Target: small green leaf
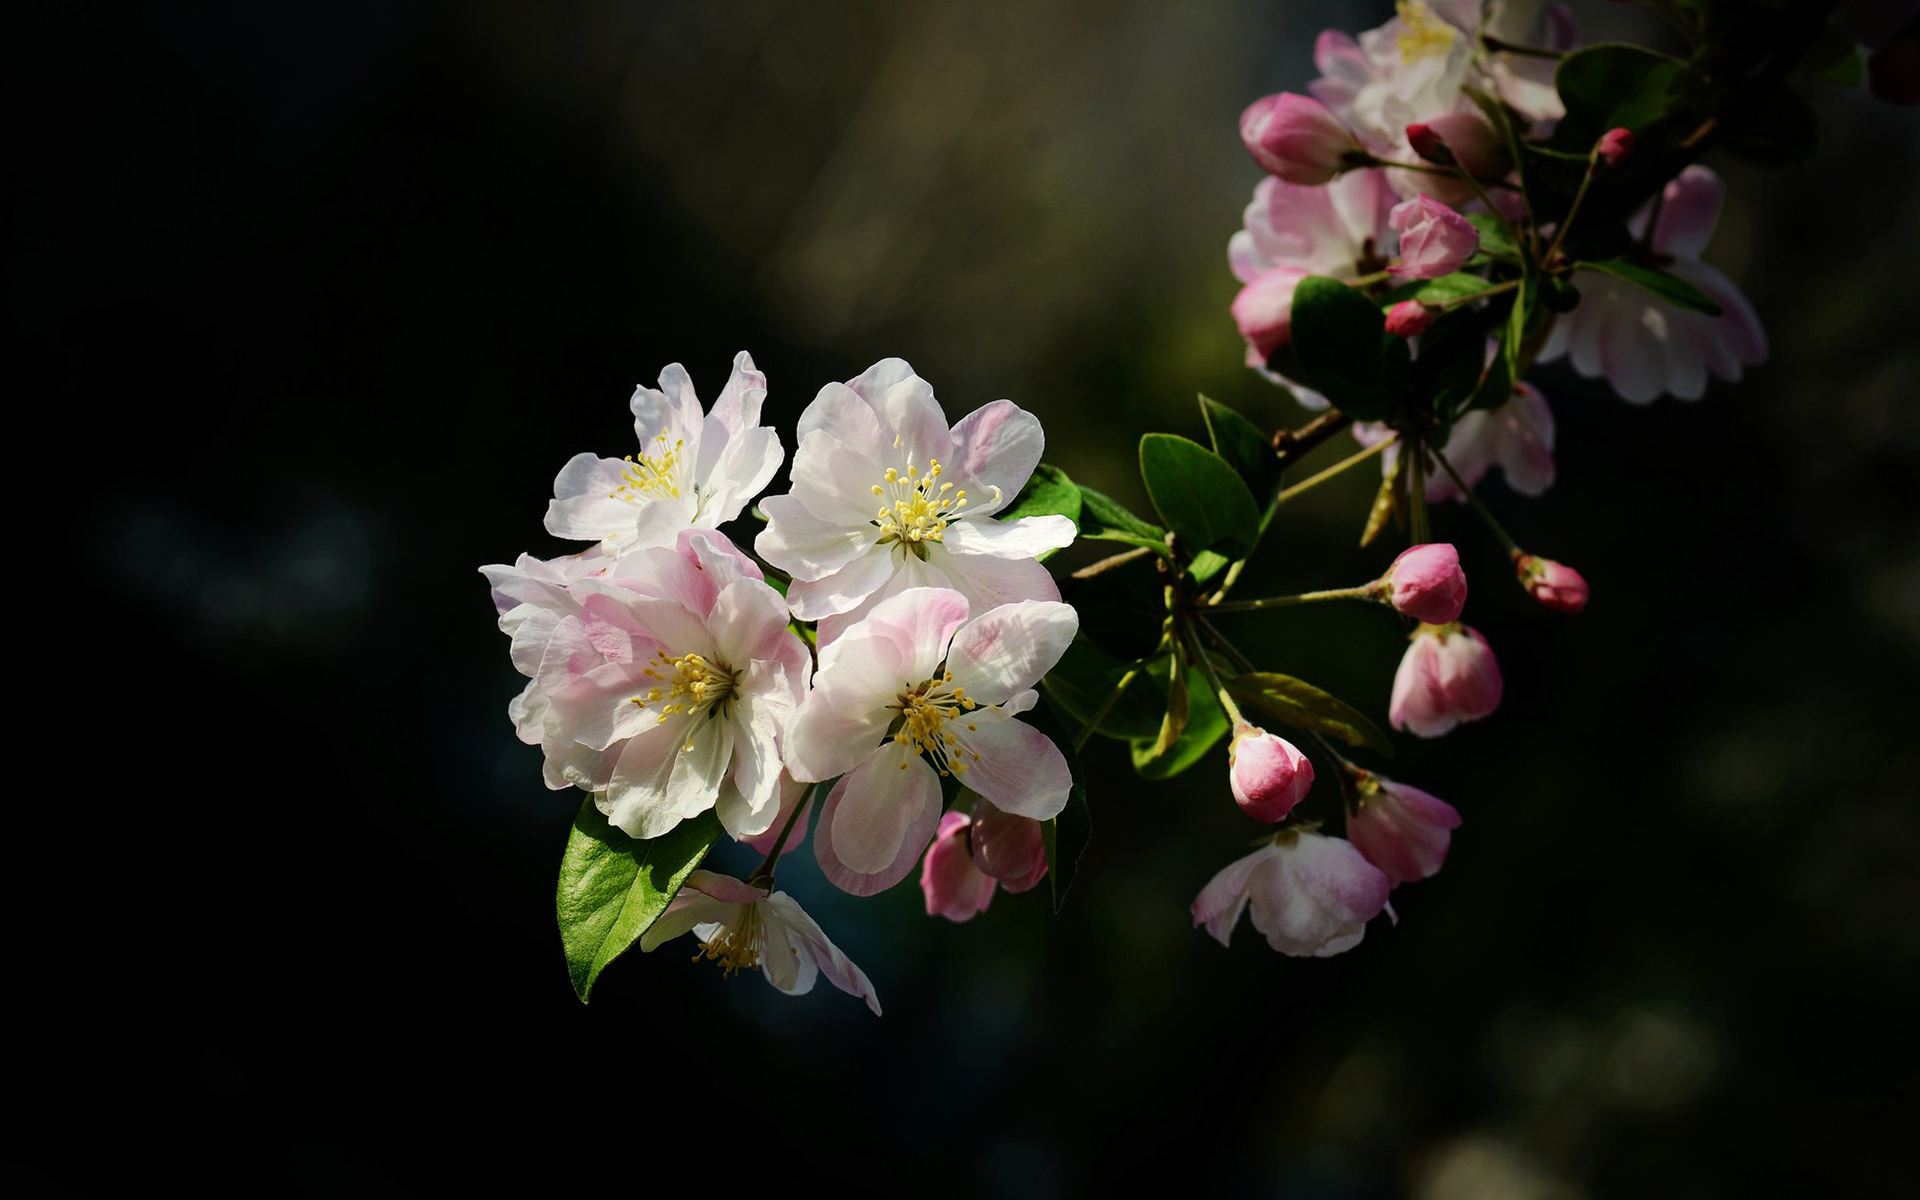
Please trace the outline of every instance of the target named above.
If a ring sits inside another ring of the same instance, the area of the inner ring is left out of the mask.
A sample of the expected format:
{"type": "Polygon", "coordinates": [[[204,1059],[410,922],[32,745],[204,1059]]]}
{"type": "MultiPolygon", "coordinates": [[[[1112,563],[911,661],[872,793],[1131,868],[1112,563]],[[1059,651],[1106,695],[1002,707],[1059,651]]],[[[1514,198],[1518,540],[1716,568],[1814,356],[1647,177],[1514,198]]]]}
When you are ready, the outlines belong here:
{"type": "Polygon", "coordinates": [[[1343,413],[1357,420],[1382,419],[1390,414],[1394,399],[1382,364],[1388,341],[1404,347],[1404,340],[1386,335],[1383,312],[1366,296],[1336,279],[1311,275],[1299,282],[1292,300],[1290,345],[1309,382],[1343,413]]]}
{"type": "Polygon", "coordinates": [[[1199,403],[1214,451],[1224,459],[1238,472],[1257,501],[1264,502],[1273,494],[1279,482],[1280,470],[1270,437],[1237,411],[1202,394],[1199,403]]]}
{"type": "Polygon", "coordinates": [[[589,795],[577,813],[563,859],[556,895],[558,921],[574,989],[584,1004],[603,969],[638,940],[667,907],[687,877],[699,865],[722,830],[712,809],[684,821],[658,838],[638,842],[610,825],[589,795]]]}
{"type": "Polygon", "coordinates": [[[1278,673],[1260,672],[1241,675],[1226,682],[1226,687],[1238,703],[1278,723],[1338,738],[1353,746],[1367,748],[1391,757],[1394,749],[1385,734],[1365,716],[1333,695],[1296,678],[1278,673]]]}
{"type": "Polygon", "coordinates": [[[1079,524],[1081,537],[1115,541],[1152,548],[1164,552],[1166,531],[1139,517],[1110,497],[1090,487],[1080,486],[1082,506],[1079,524]]]}
{"type": "Polygon", "coordinates": [[[1479,249],[1491,257],[1518,261],[1521,256],[1520,248],[1510,234],[1508,225],[1498,217],[1488,213],[1467,213],[1467,219],[1475,228],[1480,236],[1479,249]]]}
{"type": "Polygon", "coordinates": [[[1081,491],[1060,468],[1042,462],[1036,469],[1011,505],[994,515],[998,520],[1013,520],[1028,516],[1061,515],[1078,524],[1082,508],[1081,491]]]}
{"type": "Polygon", "coordinates": [[[1438,305],[1460,304],[1489,291],[1495,284],[1481,276],[1463,272],[1457,272],[1429,280],[1411,282],[1394,289],[1379,298],[1378,305],[1384,311],[1405,300],[1418,300],[1425,304],[1438,305]]]}
{"type": "Polygon", "coordinates": [[[1183,551],[1190,556],[1212,548],[1232,558],[1246,557],[1259,538],[1259,510],[1245,483],[1224,458],[1189,440],[1175,435],[1153,433],[1143,436],[1140,445],[1140,472],[1156,511],[1178,539],[1183,551]]]}
{"type": "Polygon", "coordinates": [[[1069,766],[1072,782],[1066,807],[1055,817],[1042,823],[1043,843],[1047,859],[1049,882],[1053,911],[1059,913],[1091,838],[1090,809],[1078,754],[1060,716],[1046,700],[1025,713],[1025,719],[1055,743],[1069,766]]]}
{"type": "Polygon", "coordinates": [[[1639,46],[1623,43],[1599,43],[1568,54],[1556,69],[1555,85],[1567,112],[1555,129],[1552,144],[1560,150],[1577,153],[1588,150],[1601,135],[1614,128],[1623,126],[1636,134],[1636,154],[1645,154],[1661,140],[1649,132],[1664,123],[1671,124],[1692,111],[1687,92],[1687,66],[1683,61],[1639,46]]]}
{"type": "Polygon", "coordinates": [[[1522,372],[1520,360],[1530,317],[1535,287],[1531,273],[1523,274],[1509,313],[1502,345],[1505,370],[1509,378],[1518,378],[1522,372]]]}
{"type": "MultiPolygon", "coordinates": [[[[1058,663],[1041,682],[1042,690],[1076,729],[1085,727],[1112,698],[1114,690],[1131,667],[1108,654],[1086,636],[1076,637],[1058,663]]],[[[1094,733],[1116,739],[1152,738],[1157,734],[1165,704],[1160,695],[1162,688],[1146,670],[1139,670],[1119,699],[1112,702],[1094,733]]]]}
{"type": "Polygon", "coordinates": [[[1581,262],[1577,267],[1598,271],[1633,284],[1678,307],[1712,316],[1722,315],[1723,309],[1711,297],[1687,281],[1657,268],[1622,258],[1613,258],[1594,262],[1581,262]]]}
{"type": "Polygon", "coordinates": [[[1201,671],[1190,670],[1185,673],[1188,718],[1182,735],[1165,753],[1157,756],[1153,752],[1154,744],[1143,739],[1132,743],[1132,760],[1136,770],[1143,778],[1156,781],[1172,778],[1200,762],[1227,731],[1229,722],[1201,671]]]}

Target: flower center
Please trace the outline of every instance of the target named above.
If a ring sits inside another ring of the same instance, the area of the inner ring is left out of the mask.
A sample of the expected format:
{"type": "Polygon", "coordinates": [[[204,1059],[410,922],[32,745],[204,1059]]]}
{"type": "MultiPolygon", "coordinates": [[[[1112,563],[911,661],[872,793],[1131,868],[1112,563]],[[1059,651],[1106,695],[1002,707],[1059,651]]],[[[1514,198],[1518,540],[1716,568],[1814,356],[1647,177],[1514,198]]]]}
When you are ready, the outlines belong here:
{"type": "Polygon", "coordinates": [[[1396,44],[1403,63],[1409,65],[1423,58],[1445,55],[1452,49],[1457,36],[1453,28],[1435,15],[1423,0],[1397,0],[1396,7],[1402,27],[1396,38],[1396,44]]]}
{"type": "Polygon", "coordinates": [[[641,707],[658,706],[658,723],[665,723],[670,716],[683,712],[696,717],[725,704],[736,691],[737,675],[722,664],[713,663],[697,653],[689,653],[673,658],[660,649],[651,664],[642,670],[646,676],[659,682],[645,693],[631,698],[631,703],[641,707]]]}
{"type": "Polygon", "coordinates": [[[669,440],[668,432],[663,430],[648,447],[636,455],[625,455],[620,484],[608,497],[632,503],[645,499],[677,498],[681,495],[678,480],[679,455],[684,446],[684,439],[669,440]]]}
{"type": "MultiPolygon", "coordinates": [[[[965,696],[963,688],[951,686],[952,676],[950,670],[938,678],[928,680],[897,696],[897,703],[891,707],[901,715],[894,723],[891,736],[894,743],[924,753],[942,777],[962,775],[968,766],[967,758],[978,763],[980,756],[959,746],[957,733],[947,728],[948,723],[963,720],[963,714],[979,707],[975,701],[965,696]]],[[[969,732],[978,728],[970,721],[965,724],[969,732]]]]}
{"type": "Polygon", "coordinates": [[[759,951],[757,945],[760,921],[758,902],[744,905],[744,914],[739,925],[725,928],[712,939],[703,944],[702,951],[693,956],[693,961],[697,962],[704,958],[715,961],[727,977],[743,969],[757,969],[759,965],[759,951]]]}
{"type": "Polygon", "coordinates": [[[942,541],[945,530],[967,504],[967,492],[939,479],[944,469],[938,459],[931,459],[927,470],[922,473],[909,454],[904,474],[895,468],[888,468],[882,482],[871,487],[872,494],[887,501],[877,512],[874,523],[880,530],[879,545],[896,544],[903,553],[911,553],[923,560],[927,557],[927,544],[942,541]]]}

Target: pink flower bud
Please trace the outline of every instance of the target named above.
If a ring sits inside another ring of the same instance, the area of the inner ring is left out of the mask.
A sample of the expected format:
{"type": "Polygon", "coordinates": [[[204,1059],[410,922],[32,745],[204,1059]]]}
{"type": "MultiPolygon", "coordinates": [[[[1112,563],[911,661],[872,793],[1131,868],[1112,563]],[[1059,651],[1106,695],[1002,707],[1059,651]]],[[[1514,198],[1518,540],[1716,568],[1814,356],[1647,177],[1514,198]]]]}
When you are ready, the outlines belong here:
{"type": "Polygon", "coordinates": [[[1414,123],[1406,126],[1405,133],[1411,148],[1418,157],[1427,162],[1443,166],[1452,165],[1454,159],[1445,139],[1427,123],[1414,123]]]}
{"type": "Polygon", "coordinates": [[[1577,570],[1553,560],[1524,554],[1515,561],[1518,580],[1539,603],[1555,611],[1576,615],[1583,610],[1589,598],[1589,585],[1577,570]]]}
{"type": "MultiPolygon", "coordinates": [[[[1455,161],[1470,174],[1483,179],[1496,179],[1505,176],[1514,164],[1504,138],[1486,120],[1476,113],[1461,111],[1434,117],[1424,125],[1434,137],[1441,139],[1455,161]]],[[[1462,189],[1468,197],[1473,193],[1463,184],[1462,189]]]]}
{"type": "Polygon", "coordinates": [[[1258,164],[1266,171],[1290,183],[1311,186],[1326,184],[1347,167],[1347,155],[1359,148],[1352,135],[1323,103],[1305,95],[1283,93],[1258,99],[1244,111],[1239,125],[1243,141],[1258,164]]]}
{"type": "Polygon", "coordinates": [[[1387,333],[1404,338],[1410,338],[1422,332],[1432,324],[1436,311],[1416,300],[1406,300],[1393,305],[1386,314],[1385,325],[1387,333]]]}
{"type": "Polygon", "coordinates": [[[1634,144],[1633,134],[1628,128],[1618,127],[1610,130],[1599,139],[1596,150],[1599,160],[1608,168],[1618,167],[1632,152],[1634,144]]]}
{"type": "Polygon", "coordinates": [[[1389,707],[1389,720],[1394,729],[1407,730],[1423,738],[1439,737],[1464,722],[1485,718],[1499,707],[1504,685],[1498,663],[1490,647],[1480,633],[1457,623],[1443,626],[1423,625],[1415,633],[1395,675],[1389,707]]]}
{"type": "Polygon", "coordinates": [[[1398,556],[1380,581],[1392,606],[1399,612],[1429,624],[1442,625],[1457,620],[1463,609],[1467,594],[1467,582],[1455,548],[1451,544],[1429,543],[1410,547],[1398,556]]]}
{"type": "Polygon", "coordinates": [[[975,864],[1010,894],[1030,890],[1046,876],[1048,868],[1042,822],[1007,812],[981,797],[976,808],[972,830],[972,847],[975,864]]]}
{"type": "Polygon", "coordinates": [[[1236,730],[1229,750],[1231,790],[1237,803],[1248,816],[1266,823],[1280,822],[1307,795],[1314,778],[1314,770],[1309,760],[1290,742],[1256,727],[1241,724],[1236,730]]]}
{"type": "Polygon", "coordinates": [[[1389,215],[1389,226],[1400,234],[1401,263],[1392,269],[1397,276],[1420,279],[1433,279],[1456,271],[1472,257],[1479,245],[1479,233],[1464,217],[1438,200],[1422,195],[1396,205],[1389,215]]]}
{"type": "Polygon", "coordinates": [[[1268,357],[1290,339],[1291,302],[1298,283],[1310,273],[1297,267],[1276,267],[1265,272],[1243,287],[1232,303],[1231,311],[1240,332],[1249,345],[1248,365],[1264,366],[1268,357]]]}
{"type": "Polygon", "coordinates": [[[976,867],[968,846],[969,817],[962,813],[950,811],[942,816],[935,839],[927,851],[922,865],[921,886],[929,916],[940,916],[957,923],[965,922],[987,909],[995,890],[995,881],[976,867]]]}
{"type": "Polygon", "coordinates": [[[1368,861],[1385,873],[1395,886],[1431,877],[1443,864],[1449,849],[1451,831],[1462,824],[1455,808],[1424,791],[1368,773],[1360,781],[1357,809],[1348,817],[1347,832],[1350,841],[1368,861]]]}

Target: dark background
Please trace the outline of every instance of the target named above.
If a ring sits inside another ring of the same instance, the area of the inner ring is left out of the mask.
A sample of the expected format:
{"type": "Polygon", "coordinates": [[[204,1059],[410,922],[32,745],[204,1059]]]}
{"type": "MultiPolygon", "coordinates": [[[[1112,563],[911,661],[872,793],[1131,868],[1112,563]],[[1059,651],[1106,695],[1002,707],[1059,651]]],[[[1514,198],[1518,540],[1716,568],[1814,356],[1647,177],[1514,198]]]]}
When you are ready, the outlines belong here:
{"type": "MultiPolygon", "coordinates": [[[[20,637],[68,656],[61,739],[31,770],[68,790],[58,854],[119,858],[109,933],[79,956],[56,919],[58,990],[139,1047],[111,1064],[67,1058],[52,1092],[134,1123],[154,1141],[135,1161],[97,1148],[48,1171],[62,1183],[118,1169],[263,1189],[366,1193],[522,1183],[549,1195],[821,1187],[844,1193],[1090,1195],[1162,1177],[1207,1195],[1468,1197],[1888,1193],[1912,1185],[1917,811],[1911,692],[1920,654],[1917,370],[1910,272],[1920,253],[1914,114],[1816,83],[1824,145],[1806,169],[1768,174],[1720,162],[1732,194],[1710,257],[1744,286],[1768,325],[1774,357],[1739,386],[1637,409],[1558,368],[1536,374],[1560,421],[1560,482],[1539,501],[1486,489],[1522,542],[1580,566],[1595,600],[1577,619],[1532,608],[1466,511],[1436,514],[1476,580],[1468,617],[1498,648],[1509,686],[1499,715],[1434,743],[1405,742],[1390,771],[1452,800],[1466,816],[1444,873],[1395,897],[1401,920],[1333,961],[1282,959],[1245,930],[1228,952],[1188,927],[1187,901],[1254,831],[1228,802],[1218,761],[1159,787],[1130,778],[1120,746],[1093,752],[1095,838],[1066,911],[1015,896],[962,928],[925,918],[913,885],[861,902],[826,887],[806,852],[782,878],[877,983],[885,1019],[827,987],[795,1000],[668,952],[615,965],[588,1009],[572,999],[552,920],[552,884],[574,800],[546,791],[503,711],[517,687],[477,566],[562,549],[539,526],[554,470],[576,450],[627,451],[630,389],[681,360],[709,400],[742,347],[770,377],[769,418],[787,429],[820,384],[900,354],[932,381],[951,415],[1009,395],[1047,423],[1051,458],[1081,480],[1143,503],[1130,461],[1145,429],[1196,433],[1199,389],[1278,426],[1300,415],[1241,365],[1224,250],[1257,177],[1234,132],[1246,101],[1311,79],[1311,36],[1384,20],[1385,3],[874,3],[202,5],[42,16],[17,39],[7,321],[24,367],[15,436],[48,472],[29,539],[83,615],[31,621],[20,637]]],[[[1248,620],[1250,649],[1383,715],[1399,635],[1377,612],[1337,609],[1248,620]]],[[[1367,579],[1389,554],[1353,548],[1370,485],[1363,471],[1288,508],[1245,592],[1367,579]]],[[[1659,38],[1640,10],[1585,3],[1587,32],[1659,38]]]]}

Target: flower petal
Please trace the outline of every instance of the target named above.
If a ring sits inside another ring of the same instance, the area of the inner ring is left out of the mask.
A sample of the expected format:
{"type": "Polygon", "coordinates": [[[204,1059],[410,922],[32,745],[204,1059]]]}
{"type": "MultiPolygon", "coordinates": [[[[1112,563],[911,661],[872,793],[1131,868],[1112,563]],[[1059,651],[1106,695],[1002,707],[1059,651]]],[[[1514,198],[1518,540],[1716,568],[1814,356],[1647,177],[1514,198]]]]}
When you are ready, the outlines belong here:
{"type": "Polygon", "coordinates": [[[1248,880],[1255,867],[1277,850],[1269,845],[1231,863],[1213,876],[1190,906],[1195,927],[1204,926],[1209,934],[1224,947],[1229,945],[1232,932],[1248,902],[1248,880]]]}
{"type": "Polygon", "coordinates": [[[1003,521],[974,516],[950,524],[944,534],[943,546],[950,555],[981,555],[1010,559],[1033,559],[1041,554],[1070,545],[1076,537],[1076,529],[1072,521],[1061,515],[1042,515],[1003,521]]]}
{"type": "Polygon", "coordinates": [[[912,830],[925,827],[929,837],[940,811],[940,787],[934,771],[912,749],[892,743],[848,773],[839,805],[830,823],[824,816],[815,833],[816,841],[824,830],[831,838],[837,857],[853,872],[875,875],[889,868],[912,830]]]}
{"type": "Polygon", "coordinates": [[[1033,687],[1062,657],[1079,629],[1078,614],[1070,605],[1056,602],[1026,601],[992,608],[973,618],[955,632],[946,658],[954,683],[979,705],[1002,704],[1015,693],[1033,687]]]}
{"type": "Polygon", "coordinates": [[[840,856],[833,835],[837,815],[848,787],[855,776],[851,774],[842,778],[829,793],[817,824],[813,843],[816,860],[829,881],[842,890],[856,896],[873,895],[892,887],[909,875],[935,833],[942,814],[938,802],[920,809],[905,830],[891,860],[877,870],[863,872],[848,866],[840,856]]]}
{"type": "Polygon", "coordinates": [[[947,726],[958,738],[958,750],[953,759],[965,784],[1007,812],[1039,820],[1053,819],[1065,806],[1072,786],[1071,772],[1060,749],[1038,729],[1011,718],[998,708],[981,708],[957,717],[947,726]]]}

